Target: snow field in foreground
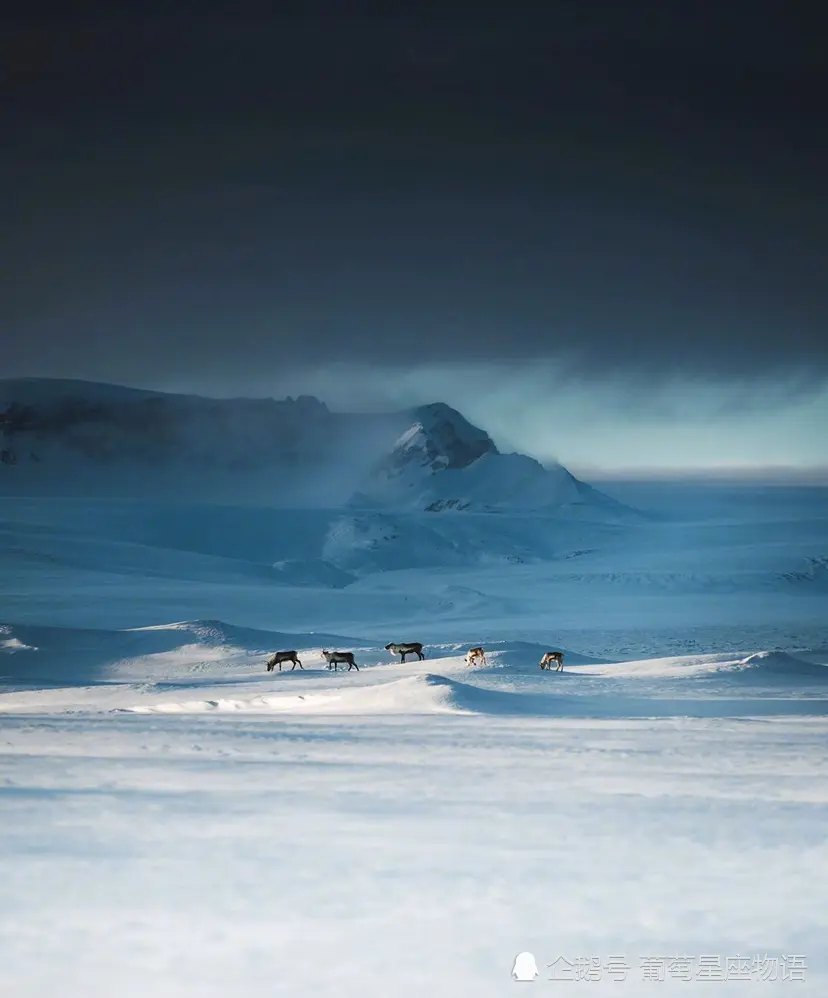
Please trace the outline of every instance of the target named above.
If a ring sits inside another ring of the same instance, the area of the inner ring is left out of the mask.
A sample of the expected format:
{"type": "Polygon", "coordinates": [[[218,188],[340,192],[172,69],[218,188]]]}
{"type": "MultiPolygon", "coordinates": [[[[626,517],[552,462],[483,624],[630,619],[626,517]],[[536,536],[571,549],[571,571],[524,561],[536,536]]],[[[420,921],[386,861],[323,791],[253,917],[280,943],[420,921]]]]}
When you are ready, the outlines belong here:
{"type": "MultiPolygon", "coordinates": [[[[828,927],[828,723],[824,720],[557,720],[496,717],[289,717],[273,723],[260,718],[99,714],[81,717],[6,717],[0,736],[4,819],[0,827],[0,918],[4,975],[20,998],[60,995],[214,996],[234,994],[337,995],[505,995],[514,987],[509,975],[516,952],[534,952],[543,971],[534,988],[548,994],[543,965],[563,957],[626,955],[628,983],[590,982],[587,994],[642,993],[640,958],[673,955],[802,954],[808,959],[805,983],[763,983],[763,993],[825,994],[828,927]]],[[[713,985],[716,994],[758,994],[756,980],[713,985]]],[[[687,994],[688,983],[667,978],[658,994],[687,994]]]]}
{"type": "Polygon", "coordinates": [[[755,501],[707,490],[701,501],[682,491],[668,517],[632,525],[556,518],[280,510],[131,502],[4,498],[0,511],[0,992],[18,998],[217,998],[223,996],[482,998],[516,993],[510,975],[516,953],[531,951],[542,970],[533,993],[557,993],[545,970],[554,959],[625,957],[628,981],[584,981],[567,989],[588,995],[645,993],[640,958],[701,957],[803,957],[805,981],[683,981],[666,972],[653,994],[809,995],[828,995],[828,530],[823,493],[757,492],[755,501]],[[307,671],[265,673],[267,655],[278,648],[298,649],[307,671]],[[425,642],[427,661],[396,664],[383,645],[412,639],[425,642]],[[321,648],[356,650],[361,672],[327,672],[321,648]],[[566,652],[565,673],[541,673],[536,663],[548,647],[566,652]],[[490,656],[486,668],[465,668],[464,649],[483,642],[490,656]]]}

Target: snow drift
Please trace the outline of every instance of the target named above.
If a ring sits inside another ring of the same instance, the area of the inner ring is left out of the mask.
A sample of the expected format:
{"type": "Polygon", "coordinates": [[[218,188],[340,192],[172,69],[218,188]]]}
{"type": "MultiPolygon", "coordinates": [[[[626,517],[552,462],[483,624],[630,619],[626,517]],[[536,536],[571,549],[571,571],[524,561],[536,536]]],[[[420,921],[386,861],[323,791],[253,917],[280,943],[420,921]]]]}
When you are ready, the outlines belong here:
{"type": "Polygon", "coordinates": [[[0,625],[0,686],[58,685],[67,686],[117,682],[126,679],[153,681],[191,677],[220,679],[242,675],[254,668],[261,673],[264,659],[275,650],[318,648],[324,646],[363,646],[368,642],[353,636],[325,633],[311,634],[270,631],[232,625],[219,620],[197,620],[118,630],[11,624],[0,625]]]}
{"type": "Polygon", "coordinates": [[[469,712],[458,704],[457,690],[463,686],[444,677],[429,674],[422,676],[407,677],[389,682],[351,688],[324,689],[300,694],[286,693],[264,694],[246,698],[223,698],[215,700],[192,700],[133,706],[127,710],[137,713],[202,713],[211,711],[241,713],[270,713],[377,714],[460,713],[469,712]]]}
{"type": "Polygon", "coordinates": [[[762,651],[749,656],[736,663],[729,670],[734,677],[746,680],[771,679],[783,681],[794,681],[799,677],[828,683],[828,667],[781,651],[762,651]]]}
{"type": "Polygon", "coordinates": [[[206,713],[274,715],[416,715],[439,714],[474,716],[574,719],[599,718],[613,719],[667,717],[753,717],[787,715],[825,716],[828,712],[828,702],[824,699],[775,699],[748,697],[693,697],[664,687],[658,695],[596,689],[589,695],[575,693],[558,679],[534,690],[511,690],[482,685],[434,673],[425,673],[382,682],[307,689],[300,693],[288,692],[263,693],[251,696],[230,696],[147,702],[121,708],[129,713],[152,714],[199,714],[206,713]]]}

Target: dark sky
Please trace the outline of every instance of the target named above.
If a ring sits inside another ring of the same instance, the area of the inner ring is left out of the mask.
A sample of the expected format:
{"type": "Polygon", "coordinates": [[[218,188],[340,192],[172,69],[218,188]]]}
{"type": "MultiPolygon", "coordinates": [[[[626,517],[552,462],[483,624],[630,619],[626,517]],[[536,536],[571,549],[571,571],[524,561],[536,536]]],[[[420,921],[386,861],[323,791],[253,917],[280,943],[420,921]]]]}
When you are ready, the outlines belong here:
{"type": "Polygon", "coordinates": [[[206,387],[347,360],[381,367],[450,361],[561,360],[584,377],[672,375],[715,378],[828,374],[828,178],[826,18],[806,20],[804,5],[778,2],[550,2],[418,15],[362,14],[360,4],[294,5],[305,14],[262,14],[242,5],[178,4],[174,16],[150,5],[107,6],[83,15],[5,16],[2,28],[2,368],[9,375],[61,375],[160,385],[183,378],[206,387]]]}

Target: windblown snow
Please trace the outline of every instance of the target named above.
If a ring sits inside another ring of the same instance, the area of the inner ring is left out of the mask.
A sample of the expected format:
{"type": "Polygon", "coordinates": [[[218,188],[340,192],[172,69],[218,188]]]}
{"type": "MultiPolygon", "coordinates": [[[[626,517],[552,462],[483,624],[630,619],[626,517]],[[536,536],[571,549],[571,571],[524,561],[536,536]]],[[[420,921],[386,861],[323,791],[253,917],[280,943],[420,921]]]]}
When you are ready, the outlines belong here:
{"type": "Polygon", "coordinates": [[[539,993],[564,980],[595,994],[690,993],[824,995],[828,986],[828,498],[824,489],[767,487],[592,490],[564,469],[501,453],[487,434],[444,404],[364,419],[331,412],[318,400],[204,400],[75,383],[3,382],[4,455],[0,470],[0,959],[4,989],[15,998],[217,998],[229,995],[498,997],[513,988],[517,953],[533,955],[539,993]],[[358,669],[328,669],[325,651],[352,651],[358,669]],[[385,650],[390,643],[423,642],[424,661],[385,650]],[[562,673],[538,669],[549,649],[564,653],[562,673]],[[276,650],[295,650],[299,663],[265,668],[276,650]],[[486,662],[467,665],[466,650],[483,646],[486,662]]]}

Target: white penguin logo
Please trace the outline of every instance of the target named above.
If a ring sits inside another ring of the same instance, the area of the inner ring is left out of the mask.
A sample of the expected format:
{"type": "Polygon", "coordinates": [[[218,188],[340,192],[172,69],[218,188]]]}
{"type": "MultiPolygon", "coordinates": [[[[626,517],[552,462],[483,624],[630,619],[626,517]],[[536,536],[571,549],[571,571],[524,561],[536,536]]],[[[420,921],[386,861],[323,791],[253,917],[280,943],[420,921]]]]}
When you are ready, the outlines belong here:
{"type": "Polygon", "coordinates": [[[511,974],[516,982],[527,982],[532,981],[538,977],[538,970],[534,955],[529,952],[521,952],[516,956],[511,974]]]}

